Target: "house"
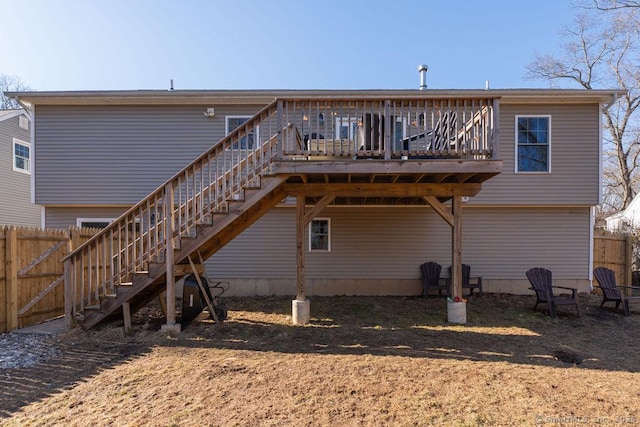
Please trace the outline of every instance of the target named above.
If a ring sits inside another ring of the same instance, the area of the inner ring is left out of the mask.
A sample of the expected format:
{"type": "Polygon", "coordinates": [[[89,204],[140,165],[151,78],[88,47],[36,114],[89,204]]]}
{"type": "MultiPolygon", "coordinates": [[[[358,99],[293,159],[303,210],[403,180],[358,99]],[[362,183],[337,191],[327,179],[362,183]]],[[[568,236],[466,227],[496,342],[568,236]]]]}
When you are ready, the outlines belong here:
{"type": "Polygon", "coordinates": [[[605,218],[606,223],[605,224],[607,230],[614,232],[632,229],[636,229],[640,228],[640,197],[636,196],[625,209],[617,213],[611,215],[605,218]]]}
{"type": "Polygon", "coordinates": [[[11,93],[35,116],[35,202],[44,206],[44,220],[47,227],[78,225],[107,227],[67,259],[69,315],[89,326],[120,307],[132,308],[166,289],[168,302],[167,327],[172,325],[176,297],[173,281],[200,265],[201,254],[211,281],[229,281],[234,295],[296,294],[291,311],[303,319],[309,315],[308,295],[420,295],[420,263],[434,261],[451,268],[453,295],[460,295],[461,262],[472,266],[472,274],[482,276],[486,292],[529,293],[525,271],[534,265],[552,269],[556,283],[589,291],[592,271],[593,209],[600,201],[602,153],[601,114],[621,91],[609,90],[504,89],[500,90],[360,90],[356,91],[264,90],[54,92],[11,93]]]}
{"type": "Polygon", "coordinates": [[[40,227],[42,223],[42,207],[32,203],[32,170],[33,164],[29,116],[23,109],[17,110],[0,110],[0,168],[0,201],[0,225],[12,225],[17,226],[40,227]]]}

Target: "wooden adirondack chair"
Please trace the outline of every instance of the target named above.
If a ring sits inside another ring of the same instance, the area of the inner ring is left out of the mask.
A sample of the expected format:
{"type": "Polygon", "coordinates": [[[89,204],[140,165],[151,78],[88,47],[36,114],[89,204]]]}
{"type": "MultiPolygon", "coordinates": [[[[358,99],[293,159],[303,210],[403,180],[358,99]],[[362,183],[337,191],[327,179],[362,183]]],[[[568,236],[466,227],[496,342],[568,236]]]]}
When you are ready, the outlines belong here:
{"type": "Polygon", "coordinates": [[[440,295],[442,295],[442,290],[446,291],[448,296],[449,290],[449,286],[446,281],[442,282],[440,278],[442,267],[440,264],[433,262],[428,262],[421,264],[420,269],[421,271],[423,287],[422,292],[422,297],[427,298],[430,289],[437,289],[440,295]]]}
{"type": "Polygon", "coordinates": [[[577,296],[577,288],[572,288],[552,285],[552,271],[542,268],[531,268],[525,273],[532,286],[528,289],[534,290],[537,298],[534,310],[536,310],[539,303],[547,303],[551,317],[556,318],[556,306],[561,305],[575,305],[579,318],[579,306],[577,296]],[[571,290],[571,295],[565,294],[554,295],[553,288],[571,290]]]}
{"type": "Polygon", "coordinates": [[[640,287],[622,286],[616,284],[615,273],[610,269],[603,267],[594,268],[594,275],[599,285],[597,287],[601,289],[603,293],[603,298],[600,308],[606,301],[615,301],[617,310],[621,303],[622,303],[625,315],[630,316],[630,309],[629,304],[635,302],[640,302],[640,295],[636,296],[626,296],[624,292],[627,289],[636,290],[640,291],[640,287]]]}
{"type": "MultiPolygon", "coordinates": [[[[479,289],[479,295],[483,295],[482,284],[482,277],[471,277],[470,273],[472,268],[466,264],[462,264],[462,286],[463,290],[468,288],[470,292],[469,295],[472,295],[475,288],[479,289]]],[[[451,275],[451,265],[449,268],[450,277],[451,275]]]]}

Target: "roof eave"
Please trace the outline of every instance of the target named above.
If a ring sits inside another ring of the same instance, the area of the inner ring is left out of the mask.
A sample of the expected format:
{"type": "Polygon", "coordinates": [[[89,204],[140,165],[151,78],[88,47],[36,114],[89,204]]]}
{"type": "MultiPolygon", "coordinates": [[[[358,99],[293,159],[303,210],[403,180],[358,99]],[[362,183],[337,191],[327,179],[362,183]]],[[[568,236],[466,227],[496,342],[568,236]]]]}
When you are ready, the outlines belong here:
{"type": "Polygon", "coordinates": [[[83,91],[5,92],[7,96],[17,99],[21,104],[29,108],[33,105],[160,105],[227,104],[264,105],[277,98],[313,99],[324,98],[409,98],[500,98],[502,103],[594,103],[611,104],[617,97],[625,94],[625,90],[613,89],[594,90],[574,89],[492,89],[488,90],[474,89],[398,90],[373,90],[177,90],[173,91],[157,90],[113,91],[83,91]]]}

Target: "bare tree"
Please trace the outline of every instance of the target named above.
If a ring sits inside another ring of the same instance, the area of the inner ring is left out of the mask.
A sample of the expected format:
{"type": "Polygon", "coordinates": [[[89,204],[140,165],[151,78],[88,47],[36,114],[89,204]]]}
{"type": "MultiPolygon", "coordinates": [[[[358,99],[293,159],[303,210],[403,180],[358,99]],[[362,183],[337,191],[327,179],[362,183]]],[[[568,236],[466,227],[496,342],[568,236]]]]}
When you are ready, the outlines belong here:
{"type": "Polygon", "coordinates": [[[30,88],[25,84],[16,76],[11,76],[0,74],[0,110],[15,109],[21,108],[16,101],[5,96],[5,92],[10,91],[21,91],[30,90],[30,88]]]}
{"type": "MultiPolygon", "coordinates": [[[[603,88],[619,88],[627,91],[604,113],[605,137],[604,182],[604,194],[602,210],[609,212],[624,209],[631,201],[636,193],[640,176],[639,150],[640,135],[636,111],[640,105],[640,29],[637,11],[627,9],[623,11],[606,12],[594,10],[578,15],[572,27],[568,27],[561,33],[563,56],[536,54],[533,61],[527,67],[529,78],[548,80],[552,85],[564,81],[572,85],[588,89],[603,88]]],[[[610,3],[617,4],[622,3],[611,0],[610,3]]]]}
{"type": "Polygon", "coordinates": [[[589,8],[594,8],[599,10],[606,11],[619,10],[627,8],[640,8],[640,0],[593,0],[593,3],[590,3],[582,7],[589,8]]]}

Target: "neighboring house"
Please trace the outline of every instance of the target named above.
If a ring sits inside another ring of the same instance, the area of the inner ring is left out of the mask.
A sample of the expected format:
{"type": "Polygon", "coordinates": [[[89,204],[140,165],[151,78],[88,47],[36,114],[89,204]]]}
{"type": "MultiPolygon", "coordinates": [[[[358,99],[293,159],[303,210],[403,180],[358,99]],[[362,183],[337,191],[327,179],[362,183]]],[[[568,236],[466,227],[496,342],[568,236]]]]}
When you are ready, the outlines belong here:
{"type": "Polygon", "coordinates": [[[636,196],[625,209],[615,214],[609,216],[605,218],[606,224],[606,229],[613,232],[632,229],[636,229],[640,228],[640,196],[636,196]]]}
{"type": "Polygon", "coordinates": [[[0,168],[0,225],[7,225],[41,227],[42,221],[42,207],[32,203],[32,183],[33,153],[31,140],[29,115],[23,110],[0,110],[0,168]]]}
{"type": "Polygon", "coordinates": [[[85,286],[106,289],[130,281],[131,271],[142,269],[155,279],[133,281],[135,293],[165,273],[148,264],[170,244],[176,244],[176,263],[184,264],[188,254],[203,250],[209,278],[231,282],[230,295],[296,294],[297,284],[303,283],[306,295],[420,295],[421,288],[419,265],[429,260],[442,264],[445,275],[455,259],[471,265],[473,276],[482,276],[485,291],[528,294],[527,269],[538,266],[552,269],[556,283],[589,291],[592,271],[593,207],[600,203],[602,152],[601,113],[620,91],[511,89],[507,90],[232,91],[13,92],[35,117],[35,202],[44,206],[46,227],[76,225],[105,226],[148,195],[154,193],[96,241],[96,249],[78,258],[70,268],[101,271],[86,278],[85,286]],[[169,217],[190,239],[163,240],[164,218],[169,217]],[[115,263],[127,272],[112,278],[107,272],[115,263]],[[229,221],[223,230],[208,232],[218,221],[229,221]],[[180,172],[207,149],[204,159],[180,172]],[[163,197],[172,197],[175,202],[163,203],[163,197]],[[215,213],[228,207],[228,216],[215,213]],[[168,186],[154,191],[173,177],[168,186]]]}

